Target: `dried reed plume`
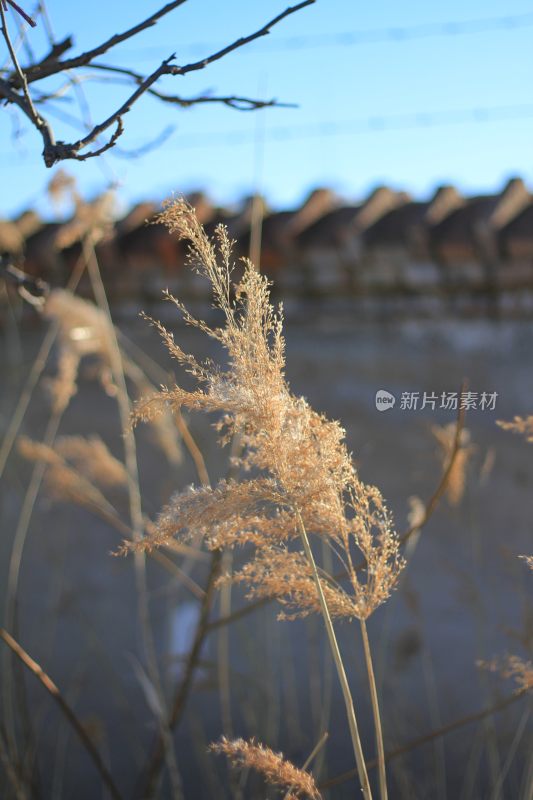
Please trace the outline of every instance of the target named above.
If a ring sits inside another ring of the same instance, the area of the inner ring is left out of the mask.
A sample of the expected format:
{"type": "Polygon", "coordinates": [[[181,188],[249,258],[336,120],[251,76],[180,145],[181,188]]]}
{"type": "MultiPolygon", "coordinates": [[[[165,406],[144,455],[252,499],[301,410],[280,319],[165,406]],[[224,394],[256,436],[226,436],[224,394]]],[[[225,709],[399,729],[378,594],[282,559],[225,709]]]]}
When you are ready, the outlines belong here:
{"type": "Polygon", "coordinates": [[[55,321],[59,328],[59,350],[56,375],[49,383],[54,411],[63,411],[77,391],[77,379],[80,362],[83,357],[89,355],[97,357],[101,368],[100,375],[105,386],[109,388],[112,382],[110,364],[110,336],[109,325],[104,313],[93,304],[78,297],[66,290],[57,289],[50,292],[44,307],[45,316],[55,321]]]}
{"type": "Polygon", "coordinates": [[[389,513],[378,489],[361,482],[346,446],[344,428],[314,411],[304,398],[293,395],[285,378],[285,365],[282,309],[270,305],[269,283],[246,258],[242,260],[242,277],[238,283],[233,280],[232,243],[224,226],[217,226],[213,241],[206,236],[193,211],[182,199],[169,204],[159,219],[189,244],[189,264],[211,284],[215,309],[222,313],[224,325],[215,328],[192,316],[179,300],[167,294],[187,322],[221,344],[227,355],[226,369],[207,361],[202,363],[182,349],[163,325],[153,320],[172,356],[196,379],[197,388],[189,392],[177,386],[167,387],[136,405],[134,419],[150,421],[168,407],[179,412],[182,407],[218,414],[216,425],[223,445],[238,435],[242,450],[235,463],[248,478],[240,482],[223,482],[214,488],[190,489],[174,496],[159,518],[154,535],[136,543],[127,542],[123,550],[159,546],[176,537],[187,539],[200,533],[211,550],[250,544],[254,551],[242,569],[226,579],[246,583],[250,596],[274,598],[287,608],[289,618],[322,612],[344,697],[361,786],[366,800],[372,798],[350,691],[331,618],[360,619],[376,732],[381,798],[387,798],[384,753],[376,688],[365,621],[389,596],[404,564],[389,513]],[[307,534],[313,534],[329,546],[342,565],[348,589],[318,569],[307,534]],[[362,554],[365,568],[355,568],[362,554]]]}
{"type": "Polygon", "coordinates": [[[79,436],[63,436],[58,438],[54,450],[67,461],[71,463],[77,471],[90,481],[103,488],[107,487],[126,486],[127,482],[127,474],[123,463],[112,455],[104,442],[96,434],[86,438],[79,436]]]}
{"type": "Polygon", "coordinates": [[[533,665],[531,661],[526,661],[515,655],[507,655],[506,657],[486,662],[482,661],[478,662],[478,666],[492,672],[496,672],[506,679],[512,679],[515,683],[517,687],[516,692],[521,693],[533,690],[533,665]]]}
{"type": "Polygon", "coordinates": [[[519,434],[525,436],[527,442],[533,443],[533,416],[529,416],[525,417],[515,416],[513,421],[508,421],[498,420],[496,424],[504,430],[519,434]]]}
{"type": "Polygon", "coordinates": [[[76,180],[72,175],[64,170],[58,170],[47,184],[47,193],[54,205],[59,206],[64,202],[71,203],[75,210],[72,218],[61,226],[54,237],[53,243],[55,248],[59,251],[67,248],[89,236],[93,242],[99,241],[107,235],[112,229],[116,197],[113,188],[97,196],[90,202],[83,199],[79,192],[76,180]]]}
{"type": "Polygon", "coordinates": [[[365,619],[390,595],[403,564],[391,520],[379,490],[360,481],[344,441],[345,432],[340,425],[313,411],[304,398],[293,396],[286,381],[281,309],[276,311],[269,302],[269,283],[246,259],[240,284],[232,285],[231,242],[223,225],[216,229],[214,243],[208,239],[190,207],[182,200],[170,204],[160,218],[190,244],[190,265],[211,281],[215,307],[223,312],[225,326],[214,328],[192,316],[178,299],[168,296],[188,322],[222,344],[228,355],[226,370],[209,362],[202,363],[183,351],[161,324],[154,321],[172,355],[197,379],[198,388],[190,392],[174,385],[138,403],[135,412],[135,420],[151,420],[164,409],[185,407],[221,414],[216,424],[223,444],[238,433],[243,448],[237,464],[251,477],[241,482],[222,482],[215,489],[191,488],[174,496],[159,518],[156,533],[136,546],[147,548],[160,545],[177,536],[186,539],[200,531],[211,549],[248,544],[255,545],[254,557],[232,579],[246,584],[252,596],[276,598],[298,616],[320,611],[320,602],[307,559],[292,547],[299,539],[302,527],[327,541],[345,568],[350,592],[328,577],[321,580],[332,616],[365,619]],[[366,569],[358,573],[354,567],[355,550],[364,555],[366,569]]]}
{"type": "MultiPolygon", "coordinates": [[[[469,431],[463,427],[460,434],[459,446],[454,459],[453,465],[447,480],[446,491],[450,505],[457,506],[463,498],[466,486],[466,472],[468,463],[475,450],[475,446],[471,444],[471,436],[469,431]]],[[[443,465],[448,464],[454,447],[457,428],[454,422],[444,426],[432,425],[431,430],[439,446],[439,455],[443,465]]]]}
{"type": "MultiPolygon", "coordinates": [[[[113,397],[116,393],[112,370],[114,332],[106,314],[93,303],[83,299],[66,290],[57,289],[50,292],[43,309],[45,316],[54,321],[58,326],[59,332],[58,339],[59,343],[56,375],[48,381],[54,411],[63,412],[77,392],[77,381],[81,360],[88,355],[97,360],[96,373],[105,391],[113,397]]],[[[170,411],[166,412],[153,419],[152,425],[156,441],[165,454],[170,464],[178,464],[183,459],[179,436],[170,411]]],[[[121,350],[122,363],[126,377],[134,384],[135,396],[140,397],[155,388],[139,366],[121,350]]]]}
{"type": "Polygon", "coordinates": [[[281,753],[276,753],[263,745],[241,739],[229,741],[226,737],[222,737],[221,741],[210,746],[210,750],[216,753],[221,753],[227,756],[233,766],[240,769],[252,769],[261,773],[269,784],[290,792],[285,798],[310,798],[310,800],[320,800],[321,797],[313,777],[306,771],[298,768],[284,758],[281,753]]]}
{"type": "Polygon", "coordinates": [[[31,461],[40,461],[46,463],[45,483],[49,494],[53,499],[70,502],[87,507],[101,509],[108,511],[113,509],[100,489],[112,488],[127,485],[127,475],[123,464],[113,457],[103,442],[97,436],[86,439],[76,436],[59,438],[53,448],[41,443],[35,442],[25,437],[20,437],[18,445],[21,455],[31,461]]]}

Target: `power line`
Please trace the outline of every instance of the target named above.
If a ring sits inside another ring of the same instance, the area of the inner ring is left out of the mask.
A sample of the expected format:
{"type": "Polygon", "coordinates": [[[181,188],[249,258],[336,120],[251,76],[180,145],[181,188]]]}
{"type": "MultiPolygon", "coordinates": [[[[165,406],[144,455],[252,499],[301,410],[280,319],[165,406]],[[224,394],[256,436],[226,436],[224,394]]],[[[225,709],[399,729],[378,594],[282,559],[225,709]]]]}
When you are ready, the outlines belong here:
{"type": "MultiPolygon", "coordinates": [[[[362,134],[370,132],[432,128],[450,125],[474,123],[483,124],[494,122],[533,118],[533,103],[491,107],[484,107],[428,112],[424,111],[393,115],[379,115],[349,120],[325,121],[321,123],[290,126],[274,126],[265,130],[265,141],[285,141],[309,138],[362,134]]],[[[236,146],[251,142],[255,139],[253,131],[237,129],[237,130],[214,133],[201,132],[179,136],[174,139],[174,148],[199,148],[216,145],[227,146],[236,146]]]]}
{"type": "MultiPolygon", "coordinates": [[[[425,111],[394,115],[378,115],[349,120],[330,120],[319,123],[290,126],[274,126],[265,130],[263,140],[275,142],[348,135],[353,136],[368,133],[379,133],[398,130],[423,129],[442,127],[450,125],[471,124],[479,125],[505,121],[533,119],[533,103],[491,107],[482,107],[429,112],[425,111]]],[[[164,146],[168,149],[198,149],[215,146],[240,146],[254,141],[255,131],[236,129],[231,131],[201,132],[176,136],[164,146]]],[[[21,162],[14,162],[12,158],[0,156],[0,162],[5,167],[19,167],[21,162]]]]}
{"type": "MultiPolygon", "coordinates": [[[[389,42],[402,43],[418,39],[438,37],[448,37],[477,34],[498,31],[514,31],[533,26],[533,13],[482,18],[476,20],[452,21],[437,23],[423,23],[411,26],[398,26],[328,33],[269,38],[254,43],[254,48],[263,48],[271,52],[287,50],[299,50],[326,47],[348,47],[389,42]]],[[[219,42],[197,42],[177,47],[179,60],[185,55],[196,56],[215,51],[223,45],[219,42]]],[[[176,50],[176,44],[168,45],[149,46],[133,50],[124,50],[122,54],[137,58],[159,57],[162,50],[176,50]]]]}

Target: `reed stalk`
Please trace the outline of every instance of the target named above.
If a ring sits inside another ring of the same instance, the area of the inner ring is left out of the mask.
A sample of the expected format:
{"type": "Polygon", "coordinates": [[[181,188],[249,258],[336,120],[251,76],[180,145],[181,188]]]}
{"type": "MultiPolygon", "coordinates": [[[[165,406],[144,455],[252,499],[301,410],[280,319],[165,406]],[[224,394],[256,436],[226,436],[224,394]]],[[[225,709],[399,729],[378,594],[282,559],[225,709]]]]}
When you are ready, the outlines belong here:
{"type": "Polygon", "coordinates": [[[330,647],[337,671],[344,699],[360,784],[365,800],[372,800],[372,796],[364,757],[358,727],[353,701],[345,670],[332,621],[322,587],[317,568],[308,537],[300,512],[297,509],[296,514],[300,531],[300,536],[307,560],[311,568],[318,595],[330,647]]]}
{"type": "Polygon", "coordinates": [[[374,722],[378,765],[380,796],[382,800],[387,800],[388,795],[385,765],[385,758],[381,720],[377,691],[370,646],[366,623],[365,619],[361,619],[360,624],[363,642],[365,660],[369,682],[371,702],[374,722]]]}

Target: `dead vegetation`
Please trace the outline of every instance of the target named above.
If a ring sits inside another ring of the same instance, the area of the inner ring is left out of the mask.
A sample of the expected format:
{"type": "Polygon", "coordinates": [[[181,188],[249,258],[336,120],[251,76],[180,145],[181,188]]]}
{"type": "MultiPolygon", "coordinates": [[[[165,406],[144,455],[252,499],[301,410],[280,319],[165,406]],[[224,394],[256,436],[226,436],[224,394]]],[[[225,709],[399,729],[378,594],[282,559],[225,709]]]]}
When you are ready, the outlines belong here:
{"type": "MultiPolygon", "coordinates": [[[[55,377],[46,381],[52,413],[42,441],[18,436],[18,451],[34,465],[30,487],[22,508],[10,563],[4,643],[56,700],[112,795],[124,798],[120,777],[110,772],[100,747],[88,737],[72,703],[17,641],[20,570],[32,511],[41,482],[54,502],[74,504],[99,517],[126,538],[121,550],[134,564],[138,597],[137,622],[141,639],[139,676],[146,699],[155,716],[153,748],[145,749],[132,797],[183,796],[179,751],[175,750],[175,735],[202,669],[204,646],[211,633],[228,627],[274,600],[281,606],[280,619],[290,620],[320,616],[344,701],[356,768],[321,781],[316,758],[317,777],[312,776],[311,756],[303,766],[255,740],[233,736],[226,721],[221,740],[209,750],[225,755],[244,777],[253,769],[287,798],[335,797],[333,787],[356,778],[365,798],[387,797],[391,778],[387,762],[464,726],[488,719],[531,690],[531,662],[516,655],[484,663],[491,671],[516,682],[514,694],[392,749],[386,749],[382,721],[387,721],[387,708],[382,707],[367,619],[388,600],[402,578],[405,563],[402,546],[417,539],[446,492],[452,505],[460,506],[469,483],[468,466],[476,451],[461,414],[456,424],[432,429],[439,446],[441,480],[427,503],[415,498],[408,530],[399,537],[379,489],[364,482],[347,446],[342,425],[314,411],[305,399],[294,394],[287,383],[282,309],[271,306],[268,282],[248,260],[236,270],[232,260],[232,243],[222,226],[210,241],[187,204],[176,200],[162,214],[166,225],[190,244],[190,265],[211,282],[218,320],[212,324],[196,317],[176,298],[168,297],[188,324],[223,348],[226,357],[216,362],[189,354],[163,325],[152,320],[192,388],[182,388],[178,382],[155,388],[155,381],[125,347],[105,304],[90,234],[85,241],[83,267],[89,270],[97,304],[62,290],[53,291],[40,308],[53,326],[57,357],[55,377]],[[195,597],[199,610],[180,673],[169,689],[154,638],[146,581],[145,555],[156,558],[161,569],[195,597]],[[177,490],[159,513],[147,514],[138,476],[131,418],[157,427],[161,454],[167,454],[169,468],[181,468],[183,450],[197,471],[194,485],[177,490]],[[98,436],[57,435],[60,423],[80,389],[80,370],[89,358],[97,363],[96,373],[107,396],[119,405],[123,454],[117,455],[98,436]],[[365,695],[373,713],[374,748],[360,728],[360,709],[355,707],[353,665],[338,641],[337,622],[357,621],[360,633],[359,646],[366,671],[365,695]],[[226,477],[211,485],[203,457],[185,417],[189,411],[209,413],[221,445],[232,445],[226,477]],[[225,616],[215,616],[217,587],[245,586],[249,603],[225,616]],[[223,551],[235,552],[236,560],[223,561],[223,551]],[[377,766],[378,778],[373,782],[371,770],[377,766]],[[197,563],[204,571],[191,573],[197,563]]],[[[35,766],[20,757],[33,737],[31,709],[25,721],[13,702],[14,692],[27,693],[14,662],[7,658],[3,678],[5,703],[0,752],[9,792],[16,797],[32,796],[35,766]]],[[[52,344],[38,359],[25,391],[31,393],[43,372],[52,344]]],[[[15,414],[13,429],[4,441],[4,465],[20,428],[21,414],[15,414]]],[[[506,427],[528,436],[526,421],[518,418],[506,427]]],[[[232,782],[232,795],[245,798],[241,784],[232,782]]],[[[327,724],[336,729],[345,724],[335,716],[327,724]]]]}

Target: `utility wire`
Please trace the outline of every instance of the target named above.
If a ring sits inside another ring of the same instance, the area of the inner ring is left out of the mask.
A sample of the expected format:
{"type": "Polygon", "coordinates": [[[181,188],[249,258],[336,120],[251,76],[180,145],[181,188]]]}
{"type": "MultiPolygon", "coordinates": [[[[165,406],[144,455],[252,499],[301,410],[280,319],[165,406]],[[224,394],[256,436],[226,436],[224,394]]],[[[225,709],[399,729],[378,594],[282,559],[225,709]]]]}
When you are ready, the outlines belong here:
{"type": "MultiPolygon", "coordinates": [[[[264,141],[282,142],[306,139],[342,136],[354,136],[369,133],[385,133],[391,131],[427,129],[464,124],[482,125],[505,121],[533,119],[533,103],[491,107],[482,107],[429,112],[423,111],[392,115],[378,115],[349,120],[325,121],[320,123],[289,126],[274,126],[264,130],[264,141]]],[[[164,145],[168,149],[201,149],[205,147],[224,146],[240,146],[254,142],[256,133],[252,130],[235,129],[227,131],[207,132],[203,131],[182,135],[176,134],[164,145]]],[[[0,156],[0,163],[3,168],[19,168],[22,161],[0,156]]]]}
{"type": "MultiPolygon", "coordinates": [[[[391,26],[379,28],[338,32],[277,37],[254,43],[254,48],[267,50],[271,52],[287,50],[298,50],[328,47],[351,47],[357,45],[377,44],[390,42],[402,43],[418,39],[438,37],[451,37],[501,31],[510,32],[533,26],[533,13],[517,15],[509,15],[460,21],[451,21],[436,23],[425,23],[409,26],[391,26]]],[[[208,52],[214,52],[221,44],[214,42],[197,42],[178,46],[177,50],[179,59],[185,55],[193,56],[208,52]]],[[[176,50],[176,44],[149,46],[132,50],[124,50],[123,55],[141,59],[159,56],[163,49],[176,50]]],[[[251,48],[247,48],[244,52],[249,52],[251,48]]]]}
{"type": "MultiPolygon", "coordinates": [[[[433,128],[450,125],[474,123],[478,124],[533,118],[533,103],[503,106],[471,108],[428,112],[424,111],[393,115],[379,115],[349,120],[327,121],[314,124],[306,124],[291,126],[274,126],[266,129],[264,133],[265,140],[278,142],[301,139],[348,135],[356,135],[372,132],[433,128]]],[[[176,149],[200,148],[208,146],[238,146],[254,141],[254,132],[250,130],[235,129],[231,131],[202,132],[174,136],[172,147],[176,149]]]]}

